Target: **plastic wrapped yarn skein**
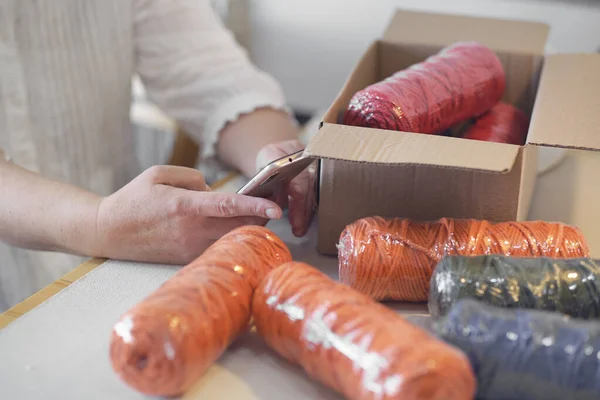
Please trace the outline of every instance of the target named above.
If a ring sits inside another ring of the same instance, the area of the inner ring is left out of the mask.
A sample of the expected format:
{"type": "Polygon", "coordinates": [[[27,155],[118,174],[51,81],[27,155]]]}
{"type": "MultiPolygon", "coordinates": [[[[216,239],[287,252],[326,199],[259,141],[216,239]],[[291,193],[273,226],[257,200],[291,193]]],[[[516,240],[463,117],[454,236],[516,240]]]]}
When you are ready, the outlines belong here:
{"type": "Polygon", "coordinates": [[[529,126],[529,119],[527,115],[517,108],[507,103],[500,102],[476,120],[474,124],[466,130],[462,137],[466,139],[521,145],[525,144],[529,126]]]}
{"type": "Polygon", "coordinates": [[[473,298],[491,305],[509,308],[535,309],[560,312],[578,318],[600,318],[600,267],[593,260],[585,258],[571,259],[557,259],[544,257],[532,258],[510,257],[497,255],[469,256],[446,256],[438,263],[431,278],[429,300],[429,310],[432,317],[444,316],[458,300],[465,298],[473,298]]]}
{"type": "Polygon", "coordinates": [[[142,393],[155,396],[177,396],[186,392],[225,351],[232,342],[249,328],[252,296],[257,286],[267,273],[283,263],[291,261],[292,257],[285,243],[270,230],[261,226],[245,226],[236,228],[219,239],[188,265],[179,270],[160,287],[120,317],[112,330],[109,350],[112,367],[120,378],[132,388],[142,393]]]}
{"type": "Polygon", "coordinates": [[[481,115],[491,108],[502,98],[506,85],[503,67],[497,55],[490,49],[483,45],[473,42],[459,42],[445,48],[437,54],[421,62],[399,72],[356,93],[353,97],[344,115],[344,124],[383,129],[431,134],[439,134],[455,124],[481,115]]]}
{"type": "Polygon", "coordinates": [[[368,217],[356,221],[345,228],[340,237],[338,248],[339,272],[340,281],[376,300],[391,300],[417,302],[428,301],[430,279],[436,265],[442,257],[449,255],[468,255],[497,254],[515,256],[566,258],[589,257],[589,250],[586,240],[578,228],[560,223],[534,221],[490,223],[484,220],[443,218],[432,222],[419,222],[401,218],[368,217]]]}
{"type": "Polygon", "coordinates": [[[475,393],[475,380],[468,358],[458,350],[437,339],[434,335],[409,322],[392,310],[332,279],[313,267],[302,263],[292,262],[283,265],[269,273],[255,291],[252,307],[253,318],[258,332],[269,346],[287,360],[302,367],[310,377],[317,380],[351,400],[471,400],[475,393]]]}
{"type": "Polygon", "coordinates": [[[460,349],[468,356],[477,376],[477,398],[488,400],[600,400],[600,322],[594,321],[575,320],[562,314],[545,311],[501,308],[485,304],[473,299],[463,299],[456,303],[447,316],[434,324],[438,337],[460,349]]]}

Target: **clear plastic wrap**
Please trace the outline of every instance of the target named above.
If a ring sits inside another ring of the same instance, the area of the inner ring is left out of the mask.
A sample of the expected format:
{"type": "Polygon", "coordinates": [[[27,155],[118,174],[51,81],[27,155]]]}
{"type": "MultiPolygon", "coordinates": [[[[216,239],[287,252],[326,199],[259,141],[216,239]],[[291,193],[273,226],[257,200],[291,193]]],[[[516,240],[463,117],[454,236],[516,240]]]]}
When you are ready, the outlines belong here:
{"type": "Polygon", "coordinates": [[[502,98],[506,83],[505,73],[502,65],[496,54],[486,46],[473,42],[459,42],[445,48],[437,54],[421,62],[399,72],[356,93],[353,97],[344,115],[344,124],[384,129],[431,134],[439,134],[459,122],[479,116],[491,108],[502,98]]]}
{"type": "Polygon", "coordinates": [[[441,219],[435,222],[423,223],[400,218],[388,219],[380,217],[362,218],[347,226],[341,235],[338,246],[339,276],[342,282],[376,300],[392,300],[416,302],[428,301],[429,285],[433,270],[442,257],[448,255],[468,255],[497,254],[515,256],[566,258],[589,257],[587,242],[578,228],[560,223],[552,223],[539,221],[490,223],[486,221],[467,219],[441,219]]]}
{"type": "Polygon", "coordinates": [[[110,356],[114,370],[131,387],[145,394],[163,396],[173,396],[183,394],[226,349],[230,343],[248,328],[251,315],[252,295],[258,284],[269,271],[282,264],[291,261],[291,255],[286,245],[269,230],[258,226],[249,226],[235,229],[221,238],[205,251],[199,258],[180,270],[157,290],[123,315],[113,329],[110,346],[110,356]]]}
{"type": "Polygon", "coordinates": [[[270,272],[256,290],[253,302],[253,319],[258,332],[270,347],[289,361],[300,365],[309,376],[323,383],[351,400],[450,400],[471,400],[475,392],[475,379],[467,358],[462,353],[440,341],[427,331],[410,323],[393,311],[344,285],[334,281],[321,272],[306,264],[291,262],[270,272]]]}
{"type": "Polygon", "coordinates": [[[459,299],[472,298],[491,305],[509,308],[518,308],[557,311],[578,318],[600,318],[600,267],[592,260],[587,258],[569,259],[556,259],[544,257],[534,258],[508,257],[496,255],[473,256],[446,256],[438,263],[431,278],[429,300],[429,310],[432,317],[444,316],[459,299]]]}
{"type": "Polygon", "coordinates": [[[530,122],[528,117],[525,113],[513,106],[507,103],[500,102],[480,117],[476,119],[474,124],[468,128],[462,136],[463,138],[475,140],[504,143],[519,145],[525,144],[530,122]]]}
{"type": "Polygon", "coordinates": [[[468,356],[477,376],[477,399],[492,400],[600,400],[600,322],[574,320],[562,314],[544,311],[500,308],[488,305],[473,299],[462,299],[452,308],[446,317],[434,324],[436,331],[442,339],[465,352],[468,356]]]}

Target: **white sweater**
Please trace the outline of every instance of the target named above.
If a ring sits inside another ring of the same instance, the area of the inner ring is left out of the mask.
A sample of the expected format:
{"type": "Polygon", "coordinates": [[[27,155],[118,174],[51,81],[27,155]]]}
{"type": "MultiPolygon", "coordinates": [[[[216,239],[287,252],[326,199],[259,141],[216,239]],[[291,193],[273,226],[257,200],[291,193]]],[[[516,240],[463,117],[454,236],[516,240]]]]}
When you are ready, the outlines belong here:
{"type": "MultiPolygon", "coordinates": [[[[272,78],[255,68],[205,0],[0,0],[0,146],[15,163],[49,177],[71,183],[102,195],[113,193],[140,172],[134,154],[132,129],[129,119],[132,75],[136,73],[141,77],[150,99],[198,140],[205,156],[212,153],[220,130],[226,122],[260,106],[285,107],[281,89],[272,78]]],[[[66,255],[25,251],[0,244],[0,310],[14,304],[74,267],[81,259],[66,255]]]]}

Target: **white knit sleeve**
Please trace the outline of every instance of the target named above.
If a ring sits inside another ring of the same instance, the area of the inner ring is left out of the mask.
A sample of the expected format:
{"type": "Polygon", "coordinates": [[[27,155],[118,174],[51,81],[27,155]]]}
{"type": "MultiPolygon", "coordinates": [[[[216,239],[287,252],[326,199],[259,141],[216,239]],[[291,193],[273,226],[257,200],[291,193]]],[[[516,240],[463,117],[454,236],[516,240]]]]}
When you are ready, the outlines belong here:
{"type": "Polygon", "coordinates": [[[177,122],[200,142],[204,158],[214,153],[219,133],[227,122],[235,120],[241,115],[262,107],[270,107],[287,110],[282,90],[275,80],[252,64],[244,51],[236,42],[233,36],[222,24],[217,14],[206,0],[134,0],[134,25],[136,70],[145,86],[150,100],[177,122]]]}

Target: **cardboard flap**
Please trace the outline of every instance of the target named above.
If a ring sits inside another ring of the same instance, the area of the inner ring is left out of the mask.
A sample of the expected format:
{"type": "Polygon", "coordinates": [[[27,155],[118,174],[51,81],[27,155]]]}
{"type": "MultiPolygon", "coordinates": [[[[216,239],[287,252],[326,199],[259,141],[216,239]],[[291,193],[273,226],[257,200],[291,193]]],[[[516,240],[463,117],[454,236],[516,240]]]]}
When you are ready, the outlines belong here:
{"type": "Polygon", "coordinates": [[[476,41],[496,51],[523,53],[541,55],[544,51],[550,28],[547,24],[536,22],[473,17],[444,14],[398,10],[392,18],[384,34],[384,40],[392,42],[444,47],[458,41],[476,41]]]}
{"type": "Polygon", "coordinates": [[[596,150],[600,150],[600,54],[559,54],[546,57],[539,86],[538,93],[532,116],[528,138],[530,144],[555,146],[559,147],[596,150]]]}
{"type": "Polygon", "coordinates": [[[464,168],[494,172],[505,173],[511,170],[520,151],[519,146],[470,140],[448,137],[340,125],[325,123],[309,143],[306,149],[307,154],[321,158],[334,159],[377,164],[422,164],[456,168],[464,168]]]}

